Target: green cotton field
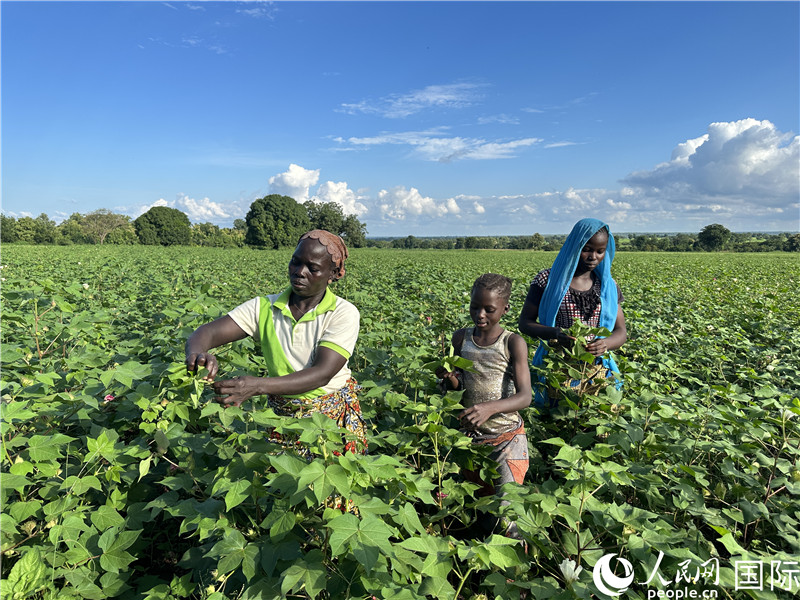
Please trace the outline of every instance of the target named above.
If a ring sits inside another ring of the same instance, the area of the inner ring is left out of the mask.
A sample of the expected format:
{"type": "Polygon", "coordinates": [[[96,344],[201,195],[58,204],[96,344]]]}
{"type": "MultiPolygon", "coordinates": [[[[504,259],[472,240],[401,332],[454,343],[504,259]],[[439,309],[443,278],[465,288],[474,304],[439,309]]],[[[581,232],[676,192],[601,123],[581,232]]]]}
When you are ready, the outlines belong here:
{"type": "MultiPolygon", "coordinates": [[[[524,411],[532,463],[524,486],[508,485],[505,505],[496,497],[475,498],[460,469],[474,466],[491,478],[486,452],[456,430],[459,393],[440,394],[431,365],[447,356],[451,331],[467,324],[471,281],[484,272],[498,272],[514,279],[511,310],[503,323],[513,330],[532,276],[552,263],[554,253],[519,251],[417,251],[362,249],[352,251],[345,278],[331,288],[361,309],[361,332],[351,366],[362,387],[361,405],[370,427],[368,455],[341,454],[342,430],[321,414],[303,420],[279,418],[255,401],[224,410],[203,382],[183,369],[185,339],[194,329],[248,299],[284,288],[290,251],[98,246],[44,247],[5,245],[2,250],[2,522],[2,598],[6,599],[245,600],[291,598],[345,599],[686,598],[790,598],[800,590],[800,261],[792,254],[618,253],[612,270],[623,292],[630,341],[616,354],[625,384],[620,392],[611,386],[568,399],[552,412],[524,411]],[[264,431],[273,427],[310,447],[316,457],[310,462],[269,443],[264,431]],[[516,520],[525,544],[481,528],[487,513],[516,520]],[[349,499],[358,510],[344,513],[328,506],[331,495],[349,499]]],[[[249,339],[221,350],[221,376],[263,373],[263,362],[249,339]]]]}

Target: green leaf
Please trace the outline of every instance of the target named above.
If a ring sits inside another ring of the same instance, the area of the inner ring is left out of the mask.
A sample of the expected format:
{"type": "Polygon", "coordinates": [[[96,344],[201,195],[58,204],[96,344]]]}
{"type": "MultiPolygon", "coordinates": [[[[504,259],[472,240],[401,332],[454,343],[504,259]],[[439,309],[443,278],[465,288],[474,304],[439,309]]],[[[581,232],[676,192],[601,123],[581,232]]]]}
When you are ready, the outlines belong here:
{"type": "Polygon", "coordinates": [[[354,515],[347,512],[336,517],[329,522],[327,526],[331,533],[329,540],[332,556],[337,556],[345,552],[351,541],[355,540],[359,530],[359,519],[354,515]]]}
{"type": "Polygon", "coordinates": [[[104,551],[100,558],[100,564],[102,568],[109,572],[116,573],[127,570],[128,565],[136,558],[124,550],[134,543],[142,532],[129,530],[119,531],[119,527],[112,527],[100,536],[98,543],[99,547],[104,551]]]}
{"type": "Polygon", "coordinates": [[[293,529],[297,521],[295,513],[289,510],[283,510],[280,515],[271,526],[269,531],[271,540],[276,541],[282,538],[293,529]]]}
{"type": "Polygon", "coordinates": [[[30,438],[28,444],[28,450],[31,460],[36,461],[44,461],[60,459],[63,455],[62,450],[64,446],[76,439],[62,434],[56,433],[56,434],[44,436],[39,435],[35,435],[30,438]]]}
{"type": "Polygon", "coordinates": [[[232,484],[225,497],[226,509],[228,511],[245,501],[249,496],[249,492],[252,485],[250,481],[242,480],[237,480],[232,484]]]}
{"type": "Polygon", "coordinates": [[[47,566],[41,555],[38,547],[32,547],[26,551],[11,569],[7,580],[3,582],[3,596],[7,598],[26,598],[46,586],[49,582],[47,566]]]}
{"type": "Polygon", "coordinates": [[[93,511],[90,518],[93,525],[101,532],[103,532],[112,527],[120,527],[125,523],[125,519],[113,507],[105,505],[107,506],[102,506],[93,511]]]}
{"type": "Polygon", "coordinates": [[[139,476],[137,481],[139,481],[148,474],[151,466],[152,461],[152,457],[148,455],[148,457],[144,459],[139,462],[139,476]]]}

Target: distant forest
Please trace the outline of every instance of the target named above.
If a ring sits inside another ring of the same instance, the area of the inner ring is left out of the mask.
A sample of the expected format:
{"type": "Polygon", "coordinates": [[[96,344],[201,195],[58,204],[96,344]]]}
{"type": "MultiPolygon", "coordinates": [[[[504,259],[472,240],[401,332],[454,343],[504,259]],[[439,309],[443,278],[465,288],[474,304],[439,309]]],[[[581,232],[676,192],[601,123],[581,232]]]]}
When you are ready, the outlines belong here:
{"type": "MultiPolygon", "coordinates": [[[[163,206],[154,207],[136,219],[103,208],[86,214],[75,213],[58,225],[44,213],[35,218],[0,215],[0,242],[48,245],[104,244],[180,245],[214,247],[250,247],[268,249],[293,247],[301,234],[312,228],[326,229],[341,235],[350,248],[367,247],[394,249],[421,249],[464,250],[477,249],[558,251],[566,238],[566,234],[554,235],[533,234],[516,236],[384,237],[368,238],[365,224],[352,215],[344,215],[340,206],[332,202],[300,204],[288,196],[270,195],[253,202],[245,219],[237,219],[229,229],[209,223],[190,223],[188,216],[180,210],[163,206]]],[[[712,251],[761,252],[779,251],[800,252],[800,233],[791,232],[769,233],[735,233],[720,224],[709,224],[697,233],[614,233],[618,251],[677,252],[712,251]]]]}

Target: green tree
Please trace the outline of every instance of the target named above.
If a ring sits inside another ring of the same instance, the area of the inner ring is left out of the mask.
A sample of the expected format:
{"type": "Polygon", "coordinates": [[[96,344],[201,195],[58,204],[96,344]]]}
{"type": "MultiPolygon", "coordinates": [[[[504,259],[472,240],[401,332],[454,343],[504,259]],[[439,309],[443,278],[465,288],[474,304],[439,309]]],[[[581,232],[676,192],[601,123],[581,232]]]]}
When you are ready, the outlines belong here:
{"type": "Polygon", "coordinates": [[[261,248],[267,248],[294,247],[301,235],[311,228],[306,208],[290,197],[276,194],[272,194],[253,201],[246,216],[247,230],[245,240],[248,245],[261,248]]]}
{"type": "Polygon", "coordinates": [[[189,245],[191,241],[191,225],[187,215],[178,209],[161,206],[152,208],[135,220],[134,225],[140,243],[147,245],[189,245]]]}
{"type": "Polygon", "coordinates": [[[788,237],[786,241],[784,242],[783,249],[788,252],[800,252],[800,233],[796,233],[788,237]]]}
{"type": "Polygon", "coordinates": [[[84,217],[83,224],[84,231],[87,237],[94,243],[99,244],[103,244],[110,233],[116,229],[124,227],[130,222],[130,217],[126,215],[117,214],[107,209],[98,209],[88,214],[84,217]]]}
{"type": "Polygon", "coordinates": [[[305,204],[307,211],[311,229],[323,229],[339,235],[343,233],[345,217],[341,206],[335,202],[314,202],[310,201],[305,204]]]}
{"type": "Polygon", "coordinates": [[[679,233],[674,236],[671,240],[672,243],[671,248],[673,251],[686,252],[691,251],[694,241],[690,235],[683,233],[679,233]]]}
{"type": "Polygon", "coordinates": [[[129,221],[128,223],[121,227],[115,229],[110,232],[105,239],[105,244],[120,245],[132,245],[139,244],[139,239],[136,233],[133,223],[129,221]]]}
{"type": "Polygon", "coordinates": [[[69,218],[65,220],[58,226],[59,236],[59,243],[64,245],[75,244],[85,244],[87,240],[84,230],[84,216],[79,213],[73,213],[69,218]]]}
{"type": "Polygon", "coordinates": [[[0,242],[5,243],[12,243],[17,241],[16,220],[14,217],[7,216],[1,213],[0,214],[0,242]]]}
{"type": "Polygon", "coordinates": [[[37,244],[53,244],[57,241],[59,232],[57,230],[55,221],[51,220],[46,213],[41,213],[34,221],[34,231],[33,242],[37,244]]]}
{"type": "Polygon", "coordinates": [[[34,241],[36,230],[36,222],[31,216],[25,216],[18,219],[15,226],[15,231],[18,241],[23,243],[30,244],[36,243],[34,241]]]}
{"type": "Polygon", "coordinates": [[[359,221],[356,215],[347,215],[344,220],[341,233],[340,234],[348,246],[358,248],[366,246],[366,235],[367,233],[366,224],[359,221]]]}
{"type": "Polygon", "coordinates": [[[718,224],[711,224],[703,228],[698,235],[697,243],[702,249],[710,251],[717,251],[722,249],[731,237],[731,231],[722,225],[718,224]]]}

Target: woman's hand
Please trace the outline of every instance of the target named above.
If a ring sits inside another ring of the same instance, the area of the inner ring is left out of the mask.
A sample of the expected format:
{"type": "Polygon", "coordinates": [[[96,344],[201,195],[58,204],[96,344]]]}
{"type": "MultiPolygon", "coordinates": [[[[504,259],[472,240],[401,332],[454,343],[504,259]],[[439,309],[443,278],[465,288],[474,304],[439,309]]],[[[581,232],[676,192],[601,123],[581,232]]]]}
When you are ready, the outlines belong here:
{"type": "Polygon", "coordinates": [[[564,331],[558,328],[553,328],[557,330],[556,334],[552,339],[557,345],[562,346],[571,346],[574,342],[576,338],[573,336],[571,336],[564,331]]]}
{"type": "Polygon", "coordinates": [[[194,372],[201,367],[205,367],[208,372],[204,378],[206,381],[213,381],[218,371],[219,367],[218,362],[215,356],[207,352],[198,352],[187,355],[186,361],[187,371],[194,372]]]}
{"type": "Polygon", "coordinates": [[[258,377],[250,376],[244,376],[231,379],[218,381],[213,384],[213,388],[217,394],[215,400],[226,407],[231,406],[239,406],[246,400],[254,396],[264,394],[263,387],[263,379],[258,377]]]}
{"type": "Polygon", "coordinates": [[[586,349],[587,351],[596,357],[600,357],[609,351],[608,343],[605,338],[596,338],[587,344],[586,349]]]}

